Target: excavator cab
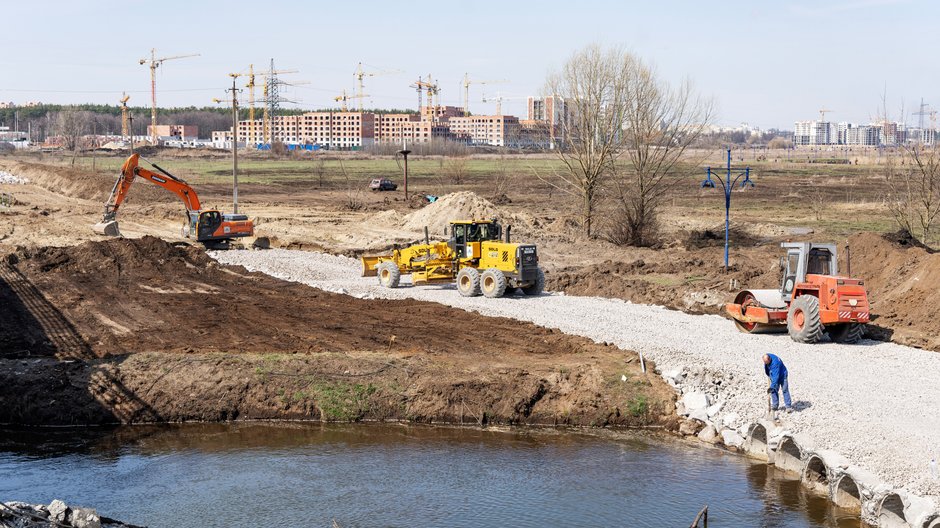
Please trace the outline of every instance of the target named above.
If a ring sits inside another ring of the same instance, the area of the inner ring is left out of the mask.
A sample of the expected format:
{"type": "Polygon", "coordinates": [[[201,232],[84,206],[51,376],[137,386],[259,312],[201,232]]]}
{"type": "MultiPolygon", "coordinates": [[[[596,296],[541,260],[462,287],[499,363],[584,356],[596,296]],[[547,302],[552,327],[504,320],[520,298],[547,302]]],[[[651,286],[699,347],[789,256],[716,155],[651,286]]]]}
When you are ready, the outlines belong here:
{"type": "Polygon", "coordinates": [[[202,241],[212,239],[214,234],[222,223],[222,215],[219,211],[211,210],[202,212],[201,213],[198,218],[197,225],[197,240],[202,241]]]}

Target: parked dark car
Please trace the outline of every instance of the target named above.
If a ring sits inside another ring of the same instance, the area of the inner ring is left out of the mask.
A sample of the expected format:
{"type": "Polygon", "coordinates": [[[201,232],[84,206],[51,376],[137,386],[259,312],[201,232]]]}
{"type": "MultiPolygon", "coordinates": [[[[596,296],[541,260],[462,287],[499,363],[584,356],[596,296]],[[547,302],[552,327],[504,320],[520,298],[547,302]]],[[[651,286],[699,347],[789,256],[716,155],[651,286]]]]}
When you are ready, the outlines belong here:
{"type": "Polygon", "coordinates": [[[371,180],[370,189],[374,191],[393,191],[397,189],[397,184],[393,182],[387,178],[378,178],[371,180]]]}

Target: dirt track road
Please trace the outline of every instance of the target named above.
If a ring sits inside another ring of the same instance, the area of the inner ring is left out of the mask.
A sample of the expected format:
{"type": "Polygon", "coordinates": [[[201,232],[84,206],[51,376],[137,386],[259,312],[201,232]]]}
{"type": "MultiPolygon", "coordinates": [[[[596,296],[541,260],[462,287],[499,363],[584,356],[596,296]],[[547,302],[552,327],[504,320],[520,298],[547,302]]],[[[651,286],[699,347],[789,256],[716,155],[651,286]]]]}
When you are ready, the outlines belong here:
{"type": "Polygon", "coordinates": [[[710,372],[701,379],[723,380],[717,389],[718,400],[724,402],[722,414],[737,412],[742,419],[760,419],[764,413],[766,380],[759,357],[769,351],[785,359],[791,374],[790,388],[799,410],[788,418],[789,430],[810,437],[818,448],[832,449],[881,477],[885,482],[936,499],[940,493],[940,482],[932,479],[927,466],[940,449],[940,385],[936,381],[940,366],[940,354],[889,343],[866,341],[859,345],[797,344],[784,335],[745,335],[737,332],[731,322],[714,315],[691,315],[658,307],[594,297],[571,297],[552,293],[536,298],[516,297],[500,299],[462,298],[450,287],[404,287],[394,290],[381,289],[373,278],[360,278],[358,260],[318,253],[282,250],[213,253],[221,263],[240,265],[284,279],[301,282],[322,289],[363,298],[416,299],[435,302],[493,316],[510,317],[642,352],[656,361],[663,372],[678,368],[701,367],[710,372]]]}

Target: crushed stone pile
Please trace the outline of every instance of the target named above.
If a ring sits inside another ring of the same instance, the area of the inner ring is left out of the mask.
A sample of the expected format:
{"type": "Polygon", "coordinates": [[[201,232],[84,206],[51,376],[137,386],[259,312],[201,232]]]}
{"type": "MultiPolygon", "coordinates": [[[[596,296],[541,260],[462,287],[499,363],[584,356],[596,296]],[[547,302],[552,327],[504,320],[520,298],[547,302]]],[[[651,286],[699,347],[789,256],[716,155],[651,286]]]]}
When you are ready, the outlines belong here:
{"type": "Polygon", "coordinates": [[[0,170],[0,184],[7,184],[20,185],[29,183],[28,179],[19,177],[11,173],[6,171],[0,170]]]}
{"type": "Polygon", "coordinates": [[[798,411],[786,418],[789,431],[809,436],[818,448],[833,450],[878,475],[884,483],[935,499],[940,496],[940,481],[933,479],[928,469],[929,460],[937,457],[940,417],[935,408],[940,398],[940,387],[928,373],[940,372],[940,354],[890,343],[866,341],[858,345],[823,344],[807,345],[793,342],[787,335],[749,335],[738,332],[730,321],[715,315],[691,315],[655,306],[635,304],[616,299],[548,294],[536,298],[515,296],[499,299],[461,298],[452,286],[411,287],[403,280],[403,287],[392,290],[381,288],[374,278],[360,278],[358,260],[311,252],[274,250],[212,253],[221,262],[361,298],[414,299],[435,302],[491,316],[514,318],[644,353],[664,372],[683,373],[682,391],[705,392],[718,408],[714,420],[734,429],[765,416],[767,382],[760,359],[763,353],[774,352],[786,362],[790,373],[790,388],[798,411]]]}
{"type": "Polygon", "coordinates": [[[61,500],[55,499],[48,505],[37,505],[14,501],[1,503],[0,508],[0,526],[8,526],[20,528],[55,528],[62,527],[85,528],[140,528],[133,525],[127,524],[99,515],[95,509],[72,505],[68,505],[61,500]]]}

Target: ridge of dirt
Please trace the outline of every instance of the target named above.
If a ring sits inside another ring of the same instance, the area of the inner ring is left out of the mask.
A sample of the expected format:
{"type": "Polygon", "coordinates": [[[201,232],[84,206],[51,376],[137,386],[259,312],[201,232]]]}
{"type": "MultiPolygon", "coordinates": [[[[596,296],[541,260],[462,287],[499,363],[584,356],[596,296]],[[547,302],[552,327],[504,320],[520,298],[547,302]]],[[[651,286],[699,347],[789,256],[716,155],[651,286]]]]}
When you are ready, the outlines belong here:
{"type": "Polygon", "coordinates": [[[5,314],[0,323],[0,422],[42,424],[290,418],[321,420],[379,419],[479,423],[525,423],[591,425],[660,425],[672,423],[674,393],[658,376],[641,373],[636,354],[508,318],[494,318],[420,301],[356,299],[214,262],[198,247],[145,237],[88,242],[69,248],[20,249],[0,260],[0,298],[5,314]]]}
{"type": "Polygon", "coordinates": [[[850,237],[852,275],[864,280],[868,290],[878,337],[911,346],[933,350],[940,350],[940,321],[936,316],[936,307],[940,305],[940,253],[933,252],[902,233],[881,234],[863,233],[850,237]]]}
{"type": "Polygon", "coordinates": [[[609,261],[598,264],[565,267],[547,274],[546,289],[553,291],[564,291],[567,295],[595,296],[626,299],[632,302],[658,305],[691,313],[717,313],[721,307],[737,290],[730,287],[769,288],[776,287],[779,271],[775,255],[779,248],[770,244],[734,252],[733,264],[727,273],[723,267],[723,247],[707,247],[695,249],[671,251],[669,258],[664,258],[658,250],[640,250],[632,261],[609,261]]]}
{"type": "MultiPolygon", "coordinates": [[[[71,198],[104,202],[110,193],[118,174],[101,174],[72,167],[59,167],[41,163],[16,160],[0,160],[0,165],[11,172],[48,191],[71,198]]],[[[174,199],[161,189],[148,183],[138,182],[130,196],[134,201],[143,203],[168,202],[174,199]]]]}

